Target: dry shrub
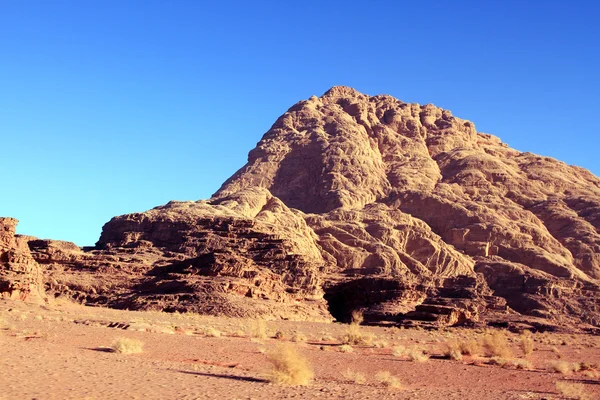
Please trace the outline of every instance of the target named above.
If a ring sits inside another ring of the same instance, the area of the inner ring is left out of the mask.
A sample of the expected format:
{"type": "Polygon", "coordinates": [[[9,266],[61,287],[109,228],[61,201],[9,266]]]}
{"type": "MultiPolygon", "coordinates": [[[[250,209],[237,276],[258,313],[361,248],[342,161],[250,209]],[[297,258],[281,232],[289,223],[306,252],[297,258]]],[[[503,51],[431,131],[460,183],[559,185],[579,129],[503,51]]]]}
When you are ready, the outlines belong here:
{"type": "Polygon", "coordinates": [[[579,400],[587,400],[592,398],[587,392],[583,384],[574,383],[570,382],[563,381],[559,381],[555,383],[556,388],[560,394],[570,399],[579,400]]]}
{"type": "Polygon", "coordinates": [[[143,344],[140,340],[127,338],[118,338],[112,343],[111,348],[114,352],[124,354],[130,354],[141,353],[143,349],[143,344]]]}
{"type": "Polygon", "coordinates": [[[524,356],[528,356],[533,353],[534,349],[534,342],[530,331],[526,330],[521,333],[520,338],[520,346],[524,356]]]}
{"type": "Polygon", "coordinates": [[[443,355],[448,358],[453,360],[458,361],[462,360],[462,354],[459,343],[456,341],[449,341],[445,343],[445,347],[443,351],[443,355]]]}
{"type": "Polygon", "coordinates": [[[551,351],[556,354],[559,359],[562,358],[562,355],[559,349],[555,347],[553,347],[552,346],[551,351]]]}
{"type": "Polygon", "coordinates": [[[557,361],[550,362],[549,367],[551,371],[567,375],[569,375],[572,373],[577,371],[579,366],[577,364],[573,364],[565,361],[557,361]]]}
{"type": "Polygon", "coordinates": [[[411,361],[421,362],[428,361],[429,357],[424,351],[423,349],[415,347],[408,348],[403,346],[397,346],[392,349],[393,355],[399,357],[407,358],[411,361]]]}
{"type": "Polygon", "coordinates": [[[377,348],[384,348],[388,347],[389,343],[387,340],[383,339],[376,339],[373,343],[373,345],[377,348]]]}
{"type": "Polygon", "coordinates": [[[530,361],[529,361],[525,359],[514,359],[513,361],[512,359],[512,364],[516,369],[525,370],[532,370],[533,366],[530,361]]]}
{"type": "Polygon", "coordinates": [[[363,374],[356,372],[353,371],[349,369],[344,372],[343,377],[348,381],[352,383],[359,384],[361,385],[366,383],[366,379],[363,374]]]}
{"type": "Polygon", "coordinates": [[[297,332],[295,332],[291,339],[294,342],[306,342],[307,340],[306,334],[305,336],[304,334],[297,332]]]}
{"type": "Polygon", "coordinates": [[[259,319],[249,321],[248,329],[250,336],[254,338],[263,340],[268,338],[267,328],[266,321],[259,319]]]}
{"type": "Polygon", "coordinates": [[[286,334],[282,331],[278,330],[274,335],[274,338],[280,340],[281,340],[285,339],[286,334]]]}
{"type": "Polygon", "coordinates": [[[356,325],[360,325],[364,320],[364,315],[362,311],[360,310],[353,310],[351,314],[351,324],[356,325]]]}
{"type": "Polygon", "coordinates": [[[361,329],[359,325],[351,324],[347,328],[345,333],[342,338],[342,344],[359,345],[369,345],[373,339],[373,334],[365,332],[361,329]]]}
{"type": "Polygon", "coordinates": [[[493,357],[508,358],[512,357],[512,352],[509,346],[507,338],[505,332],[498,330],[484,336],[483,341],[483,346],[486,352],[486,356],[493,357]]]}
{"type": "Polygon", "coordinates": [[[212,327],[207,327],[203,329],[203,334],[208,337],[217,337],[215,338],[221,337],[221,332],[218,330],[212,327]]]}
{"type": "Polygon", "coordinates": [[[277,384],[289,386],[301,386],[308,385],[314,377],[314,374],[308,360],[296,352],[295,348],[289,345],[279,345],[272,350],[266,353],[268,361],[273,365],[268,375],[269,381],[277,384]]]}
{"type": "Polygon", "coordinates": [[[398,389],[402,387],[402,385],[398,377],[394,376],[388,371],[380,371],[375,375],[375,379],[383,385],[389,388],[394,389],[398,389]]]}
{"type": "Polygon", "coordinates": [[[473,356],[477,355],[481,353],[481,347],[479,343],[475,340],[473,339],[469,339],[471,340],[460,341],[459,344],[461,354],[466,355],[473,356]]]}
{"type": "Polygon", "coordinates": [[[339,347],[339,352],[346,353],[354,352],[352,351],[354,350],[351,345],[345,344],[339,347]]]}

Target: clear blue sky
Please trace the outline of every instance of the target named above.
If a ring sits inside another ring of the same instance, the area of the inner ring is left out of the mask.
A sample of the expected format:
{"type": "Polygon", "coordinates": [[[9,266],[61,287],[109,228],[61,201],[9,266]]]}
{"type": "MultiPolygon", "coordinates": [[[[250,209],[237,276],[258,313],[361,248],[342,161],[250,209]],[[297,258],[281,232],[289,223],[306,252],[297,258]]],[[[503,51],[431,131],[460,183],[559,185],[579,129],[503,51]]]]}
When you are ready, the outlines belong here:
{"type": "Polygon", "coordinates": [[[321,94],[333,85],[349,85],[366,94],[390,94],[406,102],[431,103],[452,110],[454,115],[474,121],[478,130],[495,134],[514,148],[555,157],[600,173],[599,149],[600,69],[600,7],[593,1],[313,1],[87,0],[0,0],[0,122],[2,187],[0,215],[18,217],[20,233],[93,245],[100,235],[102,225],[116,215],[149,209],[173,199],[184,200],[208,198],[225,179],[245,163],[247,155],[280,114],[299,100],[321,94]]]}

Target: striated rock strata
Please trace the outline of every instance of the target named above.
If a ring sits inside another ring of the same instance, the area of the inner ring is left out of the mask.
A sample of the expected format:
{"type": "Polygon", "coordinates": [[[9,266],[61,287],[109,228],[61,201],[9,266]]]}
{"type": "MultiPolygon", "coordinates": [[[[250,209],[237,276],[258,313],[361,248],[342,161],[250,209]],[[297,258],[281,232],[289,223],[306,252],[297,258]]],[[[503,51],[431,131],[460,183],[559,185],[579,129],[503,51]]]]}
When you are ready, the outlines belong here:
{"type": "Polygon", "coordinates": [[[44,302],[46,298],[43,286],[42,272],[39,265],[32,256],[27,241],[22,238],[15,235],[17,225],[18,221],[13,218],[0,218],[0,297],[7,298],[24,300],[32,302],[44,302]]]}
{"type": "MultiPolygon", "coordinates": [[[[86,251],[30,241],[34,256],[58,276],[88,276],[91,281],[105,275],[112,286],[105,290],[80,288],[71,295],[81,296],[89,303],[121,307],[184,310],[235,315],[263,315],[282,318],[347,319],[354,309],[363,309],[369,321],[427,321],[448,325],[468,323],[509,315],[522,315],[551,324],[597,326],[600,322],[600,180],[586,170],[553,159],[511,149],[494,136],[478,132],[473,123],[453,116],[450,111],[430,105],[406,104],[388,95],[368,96],[346,87],[334,87],[323,95],[299,102],[282,115],[249,154],[248,162],[207,201],[174,202],[145,212],[115,217],[105,225],[96,249],[86,251]]],[[[52,283],[49,271],[48,288],[56,294],[66,290],[52,283]]]]}

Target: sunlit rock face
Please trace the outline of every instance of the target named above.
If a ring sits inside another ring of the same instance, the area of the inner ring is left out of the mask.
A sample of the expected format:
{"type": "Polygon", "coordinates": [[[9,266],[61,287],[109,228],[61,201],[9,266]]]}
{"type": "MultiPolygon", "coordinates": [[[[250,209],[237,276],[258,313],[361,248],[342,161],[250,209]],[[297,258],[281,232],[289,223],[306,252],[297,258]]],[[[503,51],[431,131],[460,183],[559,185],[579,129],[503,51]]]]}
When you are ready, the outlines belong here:
{"type": "Polygon", "coordinates": [[[42,273],[40,265],[33,258],[26,240],[16,235],[16,228],[18,221],[13,218],[0,218],[0,297],[5,298],[16,299],[38,303],[43,303],[46,299],[43,286],[42,273]]]}
{"type": "Polygon", "coordinates": [[[73,274],[72,270],[91,271],[97,279],[112,270],[111,291],[99,284],[94,293],[82,289],[71,293],[86,301],[120,307],[183,310],[232,315],[260,315],[277,318],[346,320],[354,309],[364,310],[368,321],[421,321],[450,325],[520,314],[557,324],[599,324],[598,295],[600,272],[600,180],[588,171],[550,158],[514,150],[492,135],[478,132],[472,122],[452,116],[452,112],[430,105],[408,104],[387,95],[369,96],[347,87],[333,87],[322,96],[299,102],[282,115],[249,154],[248,163],[226,181],[211,199],[193,202],[172,202],[148,211],[116,217],[105,225],[97,248],[74,256],[75,250],[50,251],[53,245],[34,245],[34,256],[43,259],[61,274],[73,274]],[[69,253],[69,263],[58,259],[69,253]]]}

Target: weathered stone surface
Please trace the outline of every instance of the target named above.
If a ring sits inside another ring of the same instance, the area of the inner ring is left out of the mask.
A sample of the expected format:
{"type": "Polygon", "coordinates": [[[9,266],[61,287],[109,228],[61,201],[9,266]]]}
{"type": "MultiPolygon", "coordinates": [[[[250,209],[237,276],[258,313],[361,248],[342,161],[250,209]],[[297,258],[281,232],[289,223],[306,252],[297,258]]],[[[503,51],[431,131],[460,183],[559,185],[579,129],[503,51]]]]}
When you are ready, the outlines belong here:
{"type": "Polygon", "coordinates": [[[23,300],[31,302],[43,302],[46,298],[43,287],[41,269],[37,262],[33,259],[26,241],[15,234],[18,221],[13,218],[0,218],[0,297],[23,300]]]}
{"type": "Polygon", "coordinates": [[[369,321],[430,321],[445,325],[473,323],[517,313],[559,324],[599,324],[600,276],[600,180],[590,172],[552,159],[511,149],[494,136],[476,131],[475,125],[433,105],[406,104],[388,95],[368,96],[346,87],[334,87],[323,95],[299,102],[282,115],[250,153],[247,162],[208,201],[174,202],[145,212],[116,217],[106,224],[96,249],[86,252],[55,244],[45,246],[29,241],[38,260],[48,264],[50,273],[98,277],[107,274],[112,290],[77,291],[87,302],[118,307],[153,308],[244,315],[260,314],[286,318],[330,318],[347,319],[353,309],[361,308],[369,321]]]}

